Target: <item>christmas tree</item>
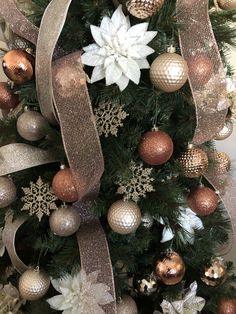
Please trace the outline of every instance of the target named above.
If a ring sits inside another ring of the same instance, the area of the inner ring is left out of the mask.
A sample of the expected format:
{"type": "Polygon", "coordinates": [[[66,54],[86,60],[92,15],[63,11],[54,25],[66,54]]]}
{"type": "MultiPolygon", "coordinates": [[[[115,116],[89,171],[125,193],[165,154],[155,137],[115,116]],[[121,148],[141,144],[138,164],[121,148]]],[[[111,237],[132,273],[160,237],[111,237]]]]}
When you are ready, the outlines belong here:
{"type": "Polygon", "coordinates": [[[232,25],[236,20],[236,4],[235,0],[201,1],[183,0],[85,0],[0,0],[2,67],[7,79],[0,83],[0,106],[3,115],[0,126],[0,313],[42,314],[53,313],[75,314],[198,313],[236,314],[236,294],[233,264],[222,257],[230,250],[235,236],[234,193],[236,186],[230,176],[230,159],[225,153],[216,151],[213,141],[226,139],[232,134],[236,92],[232,67],[227,62],[228,47],[236,44],[236,33],[232,25]]]}

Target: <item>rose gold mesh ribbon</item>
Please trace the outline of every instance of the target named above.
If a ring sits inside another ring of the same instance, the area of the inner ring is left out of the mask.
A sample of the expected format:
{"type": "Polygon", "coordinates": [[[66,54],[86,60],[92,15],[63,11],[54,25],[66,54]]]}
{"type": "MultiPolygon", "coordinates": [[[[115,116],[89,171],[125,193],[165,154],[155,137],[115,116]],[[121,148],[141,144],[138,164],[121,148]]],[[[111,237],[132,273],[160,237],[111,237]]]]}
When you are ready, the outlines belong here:
{"type": "Polygon", "coordinates": [[[182,54],[190,66],[189,77],[189,81],[196,107],[197,125],[192,143],[195,144],[201,144],[214,138],[215,136],[223,127],[228,108],[230,104],[227,98],[225,73],[217,45],[215,40],[208,13],[208,0],[198,0],[196,8],[196,1],[192,0],[177,0],[177,15],[180,26],[179,35],[182,54]],[[203,63],[198,70],[198,79],[194,74],[198,65],[199,67],[199,60],[203,63]]]}

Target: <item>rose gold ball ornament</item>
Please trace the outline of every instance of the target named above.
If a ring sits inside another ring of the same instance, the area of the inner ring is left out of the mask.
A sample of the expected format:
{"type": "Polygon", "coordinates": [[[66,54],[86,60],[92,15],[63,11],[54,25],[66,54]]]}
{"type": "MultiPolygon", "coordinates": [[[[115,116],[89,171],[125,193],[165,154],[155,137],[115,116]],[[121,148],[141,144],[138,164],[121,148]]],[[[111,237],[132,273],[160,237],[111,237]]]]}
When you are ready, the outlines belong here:
{"type": "Polygon", "coordinates": [[[210,188],[202,186],[192,190],[188,196],[187,201],[188,205],[193,211],[199,215],[204,216],[208,215],[212,213],[216,210],[218,201],[217,195],[214,190],[210,188]]]}
{"type": "Polygon", "coordinates": [[[52,183],[52,189],[55,195],[61,200],[65,202],[70,202],[72,203],[78,200],[78,195],[72,173],[70,169],[71,168],[63,168],[63,165],[61,169],[54,177],[52,183]]]}
{"type": "Polygon", "coordinates": [[[20,136],[26,140],[31,141],[36,141],[40,140],[46,136],[48,124],[47,121],[39,112],[35,111],[27,111],[23,113],[22,113],[17,120],[17,130],[20,136]]]}
{"type": "Polygon", "coordinates": [[[189,57],[187,61],[189,70],[189,76],[194,85],[198,87],[204,86],[210,79],[213,73],[213,66],[211,60],[208,56],[202,55],[195,55],[197,56],[193,56],[189,57]]]}
{"type": "Polygon", "coordinates": [[[171,157],[173,153],[174,145],[173,147],[173,142],[170,136],[166,133],[162,131],[149,131],[151,132],[146,132],[142,137],[141,141],[138,148],[139,152],[140,158],[148,164],[151,165],[161,165],[168,161],[171,157]]]}
{"type": "Polygon", "coordinates": [[[204,174],[208,167],[208,157],[206,153],[201,149],[197,147],[193,147],[192,145],[189,145],[186,151],[181,153],[178,159],[179,162],[182,167],[185,176],[191,178],[199,177],[200,176],[204,174]]]}
{"type": "Polygon", "coordinates": [[[124,295],[121,300],[117,303],[117,314],[138,314],[138,311],[137,306],[133,298],[128,295],[124,295]]]}
{"type": "Polygon", "coordinates": [[[16,198],[17,194],[16,187],[14,183],[10,178],[6,177],[0,177],[0,208],[4,208],[10,205],[16,198]]]}
{"type": "Polygon", "coordinates": [[[65,237],[69,236],[75,233],[79,229],[80,223],[81,221],[79,212],[75,207],[71,206],[62,206],[57,210],[53,211],[49,219],[49,223],[51,231],[56,235],[60,236],[65,237]]]}
{"type": "Polygon", "coordinates": [[[47,292],[49,288],[50,284],[50,279],[48,275],[44,272],[38,269],[35,269],[31,268],[27,270],[21,275],[21,276],[19,280],[19,291],[22,298],[30,301],[34,301],[39,299],[43,297],[47,292]]]}
{"type": "Polygon", "coordinates": [[[155,268],[155,273],[158,279],[162,281],[165,285],[174,285],[178,283],[183,279],[185,272],[185,265],[182,258],[181,257],[178,253],[172,251],[170,252],[166,252],[161,254],[160,258],[157,260],[155,268]]]}
{"type": "Polygon", "coordinates": [[[13,92],[8,84],[4,82],[0,82],[0,109],[8,110],[10,109],[14,109],[19,103],[19,97],[18,95],[13,93],[13,92]]]}
{"type": "Polygon", "coordinates": [[[107,218],[108,220],[109,225],[113,231],[123,235],[128,234],[135,232],[141,223],[141,213],[140,209],[136,203],[130,200],[128,201],[123,200],[119,200],[114,203],[113,203],[109,209],[107,218]]]}
{"type": "Polygon", "coordinates": [[[215,140],[222,140],[226,139],[232,134],[233,130],[233,122],[229,119],[227,119],[224,124],[223,128],[218,132],[215,138],[215,140]]]}
{"type": "Polygon", "coordinates": [[[206,267],[204,271],[203,275],[201,278],[202,281],[208,286],[214,287],[218,286],[223,283],[226,279],[227,275],[227,270],[223,262],[223,259],[221,258],[216,258],[209,267],[206,267]]]}
{"type": "Polygon", "coordinates": [[[236,9],[236,0],[219,0],[217,1],[220,8],[224,10],[231,10],[236,9]]]}
{"type": "Polygon", "coordinates": [[[164,0],[128,0],[126,4],[129,13],[136,17],[141,19],[145,19],[152,16],[153,15],[162,8],[163,4],[164,4],[164,0]]]}
{"type": "Polygon", "coordinates": [[[228,299],[224,298],[219,301],[217,309],[217,314],[235,314],[236,312],[236,299],[228,299]]]}
{"type": "Polygon", "coordinates": [[[2,64],[4,72],[8,78],[12,81],[17,84],[23,84],[29,81],[33,78],[34,72],[34,57],[30,54],[23,50],[19,49],[15,49],[8,52],[4,55],[2,64]]]}
{"type": "Polygon", "coordinates": [[[210,155],[213,157],[213,164],[215,169],[218,174],[222,174],[227,173],[230,169],[231,165],[231,161],[228,155],[224,152],[214,152],[210,155]]]}
{"type": "Polygon", "coordinates": [[[187,63],[182,56],[175,53],[168,52],[159,56],[155,59],[151,65],[150,70],[150,79],[153,85],[157,88],[165,92],[173,92],[179,90],[186,82],[188,78],[188,67],[187,63]]]}

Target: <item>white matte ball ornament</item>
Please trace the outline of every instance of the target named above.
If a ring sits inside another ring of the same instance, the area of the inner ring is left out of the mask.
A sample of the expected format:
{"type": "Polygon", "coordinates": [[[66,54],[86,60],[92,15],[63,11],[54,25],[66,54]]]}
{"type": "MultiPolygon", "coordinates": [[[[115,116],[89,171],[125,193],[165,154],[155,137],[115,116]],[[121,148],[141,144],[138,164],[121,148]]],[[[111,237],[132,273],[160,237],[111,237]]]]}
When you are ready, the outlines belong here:
{"type": "Polygon", "coordinates": [[[117,314],[138,314],[138,311],[137,306],[135,302],[131,296],[125,295],[119,303],[117,303],[117,314]]]}
{"type": "Polygon", "coordinates": [[[108,222],[110,226],[113,231],[123,235],[128,234],[129,234],[136,231],[136,230],[139,226],[141,222],[141,213],[140,209],[136,203],[130,200],[128,201],[123,200],[119,200],[114,203],[113,203],[109,209],[108,214],[108,222]]]}
{"type": "Polygon", "coordinates": [[[14,183],[10,178],[6,177],[0,177],[0,208],[4,208],[8,206],[15,200],[17,195],[16,188],[15,184],[14,183]]]}

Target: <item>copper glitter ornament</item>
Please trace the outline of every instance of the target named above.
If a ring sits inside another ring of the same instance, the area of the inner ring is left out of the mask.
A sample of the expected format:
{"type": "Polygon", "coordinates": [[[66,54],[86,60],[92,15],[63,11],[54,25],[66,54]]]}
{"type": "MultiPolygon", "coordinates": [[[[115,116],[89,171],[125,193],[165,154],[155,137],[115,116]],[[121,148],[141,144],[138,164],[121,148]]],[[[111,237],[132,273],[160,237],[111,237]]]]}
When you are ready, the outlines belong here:
{"type": "Polygon", "coordinates": [[[151,65],[150,72],[150,79],[153,85],[159,89],[165,92],[173,92],[179,90],[186,82],[188,78],[188,67],[187,63],[182,56],[175,53],[168,52],[159,56],[155,59],[151,65]]]}
{"type": "Polygon", "coordinates": [[[223,283],[226,279],[227,275],[227,270],[223,262],[223,259],[221,258],[216,258],[212,263],[210,266],[205,268],[203,276],[201,278],[202,281],[208,286],[216,287],[223,283]]]}
{"type": "Polygon", "coordinates": [[[151,132],[147,132],[142,136],[141,141],[138,148],[139,152],[140,158],[148,164],[153,165],[161,165],[168,161],[171,157],[173,153],[173,144],[172,140],[168,134],[162,131],[149,131],[151,132]]]}
{"type": "Polygon", "coordinates": [[[228,299],[224,298],[219,301],[217,309],[217,314],[235,314],[236,312],[236,299],[228,299]]]}
{"type": "Polygon", "coordinates": [[[17,130],[20,136],[25,139],[29,141],[37,141],[42,139],[46,135],[48,124],[46,120],[39,112],[33,111],[27,111],[23,113],[22,113],[17,120],[17,130]]]}
{"type": "Polygon", "coordinates": [[[0,208],[4,208],[10,205],[16,198],[17,194],[16,187],[14,183],[10,178],[6,177],[0,177],[0,208]]]}
{"type": "Polygon", "coordinates": [[[216,151],[211,153],[211,158],[213,159],[213,163],[215,170],[217,173],[218,174],[223,174],[227,173],[230,169],[231,165],[231,161],[228,155],[224,152],[218,152],[216,151]]]}
{"type": "Polygon", "coordinates": [[[227,119],[224,124],[223,128],[218,132],[215,138],[215,140],[223,140],[227,138],[232,134],[233,130],[233,122],[229,119],[227,119]]]}
{"type": "Polygon", "coordinates": [[[166,253],[162,253],[159,259],[157,260],[155,269],[155,273],[158,279],[162,281],[165,285],[174,285],[178,283],[183,279],[185,272],[185,265],[181,257],[178,253],[174,252],[168,252],[166,253]]]}
{"type": "Polygon", "coordinates": [[[21,276],[19,280],[19,291],[22,298],[26,300],[33,301],[37,300],[43,297],[47,292],[49,288],[50,284],[50,279],[48,275],[42,271],[38,269],[35,269],[31,268],[27,270],[21,275],[21,276]]]}
{"type": "Polygon", "coordinates": [[[109,209],[107,218],[110,226],[113,231],[118,233],[121,234],[129,234],[136,231],[136,230],[139,226],[141,222],[141,212],[137,204],[131,200],[127,201],[123,200],[119,200],[114,203],[113,203],[109,209]]]}
{"type": "Polygon", "coordinates": [[[59,171],[54,177],[52,183],[52,189],[55,195],[61,200],[65,202],[74,202],[78,200],[78,195],[71,170],[68,168],[64,168],[59,171]]]}
{"type": "Polygon", "coordinates": [[[188,205],[193,211],[199,215],[204,216],[208,215],[212,213],[216,210],[218,201],[217,195],[214,190],[210,188],[202,186],[192,190],[188,196],[187,201],[188,205]]]}
{"type": "Polygon", "coordinates": [[[133,298],[128,295],[124,295],[121,300],[117,303],[117,314],[138,314],[138,311],[137,306],[133,298]]]}
{"type": "Polygon", "coordinates": [[[19,97],[18,95],[13,93],[13,92],[8,84],[4,82],[0,82],[0,109],[8,110],[10,109],[14,109],[19,103],[19,97]]]}
{"type": "Polygon", "coordinates": [[[183,170],[186,177],[193,178],[198,177],[204,174],[208,167],[208,157],[206,153],[201,149],[197,147],[193,147],[190,145],[185,152],[182,152],[179,157],[178,160],[181,165],[183,170]]]}
{"type": "Polygon", "coordinates": [[[129,13],[136,17],[141,19],[145,19],[152,16],[153,15],[162,8],[163,4],[164,4],[164,0],[128,0],[126,4],[129,13]]]}
{"type": "Polygon", "coordinates": [[[4,55],[2,64],[4,72],[8,78],[12,81],[17,84],[23,84],[29,81],[33,78],[34,72],[34,60],[33,56],[26,52],[26,51],[18,49],[16,49],[8,52],[4,55]]]}
{"type": "Polygon", "coordinates": [[[210,79],[213,73],[213,66],[211,60],[208,56],[202,55],[195,55],[197,56],[192,56],[187,59],[188,66],[189,70],[189,77],[191,77],[192,82],[195,86],[200,87],[201,87],[207,83],[210,79]]]}
{"type": "Polygon", "coordinates": [[[218,4],[221,9],[226,10],[232,10],[236,9],[236,0],[218,0],[218,4]]]}
{"type": "Polygon", "coordinates": [[[69,236],[73,234],[78,230],[80,225],[80,221],[81,221],[79,212],[75,207],[69,206],[62,206],[58,210],[52,211],[54,212],[50,215],[49,222],[50,228],[52,232],[56,235],[60,236],[65,237],[69,236]]]}

